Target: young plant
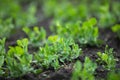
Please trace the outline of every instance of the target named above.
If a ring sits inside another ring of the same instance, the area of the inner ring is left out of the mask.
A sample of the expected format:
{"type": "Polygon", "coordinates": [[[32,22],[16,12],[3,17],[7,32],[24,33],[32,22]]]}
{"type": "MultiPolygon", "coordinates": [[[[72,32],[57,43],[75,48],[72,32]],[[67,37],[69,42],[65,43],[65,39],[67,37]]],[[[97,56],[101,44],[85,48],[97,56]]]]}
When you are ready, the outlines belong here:
{"type": "Polygon", "coordinates": [[[6,65],[9,72],[8,73],[8,77],[19,77],[24,75],[28,73],[32,70],[31,64],[32,60],[32,55],[28,53],[28,39],[24,38],[26,39],[18,40],[17,41],[17,46],[13,47],[10,47],[10,48],[7,54],[6,59],[6,65]]]}
{"type": "Polygon", "coordinates": [[[83,0],[79,1],[77,0],[77,1],[61,0],[62,1],[53,0],[53,2],[52,2],[48,0],[43,3],[43,9],[45,16],[50,16],[48,17],[52,16],[53,17],[52,24],[54,25],[56,21],[59,21],[60,23],[64,23],[68,22],[75,23],[75,21],[80,20],[80,21],[84,21],[90,18],[91,16],[95,16],[98,20],[98,25],[103,28],[105,28],[109,27],[115,23],[116,23],[117,19],[119,21],[120,19],[119,14],[120,12],[119,7],[120,9],[119,2],[115,1],[115,2],[111,0],[111,1],[107,2],[109,1],[93,1],[83,0]],[[118,17],[119,19],[116,18],[118,17]],[[89,9],[88,7],[89,5],[89,9]],[[56,7],[57,6],[59,7],[56,7]]]}
{"type": "Polygon", "coordinates": [[[0,40],[0,76],[1,76],[5,73],[2,66],[4,65],[5,57],[5,45],[4,47],[5,43],[5,38],[1,39],[0,40]]]}
{"type": "MultiPolygon", "coordinates": [[[[116,22],[116,18],[114,14],[110,11],[110,6],[114,5],[109,3],[111,3],[111,1],[108,2],[104,1],[103,0],[103,4],[98,3],[100,4],[98,4],[98,8],[95,9],[97,9],[95,13],[97,14],[95,14],[98,19],[98,23],[99,27],[103,28],[107,28],[114,24],[116,22]]],[[[111,6],[111,8],[112,8],[112,7],[111,6]]]]}
{"type": "Polygon", "coordinates": [[[57,32],[56,33],[61,36],[66,38],[67,36],[67,38],[72,37],[75,41],[80,43],[82,45],[87,45],[85,44],[92,45],[98,45],[99,43],[98,37],[99,35],[98,31],[98,27],[95,26],[97,22],[95,18],[91,18],[91,19],[85,22],[84,21],[82,25],[80,25],[80,22],[78,22],[74,24],[72,23],[73,24],[69,23],[64,26],[64,27],[58,23],[56,25],[56,30],[57,32]]]}
{"type": "Polygon", "coordinates": [[[113,6],[112,4],[113,8],[112,6],[112,11],[117,19],[117,21],[120,21],[120,15],[119,17],[120,11],[120,7],[119,3],[120,5],[119,1],[113,1],[113,6]]]}
{"type": "Polygon", "coordinates": [[[120,39],[120,24],[117,24],[112,27],[112,31],[116,33],[119,39],[120,39]]]}
{"type": "Polygon", "coordinates": [[[15,26],[18,27],[26,26],[30,26],[32,24],[36,23],[36,19],[35,15],[36,11],[36,6],[34,4],[30,4],[26,5],[29,7],[25,10],[27,11],[22,10],[22,4],[21,6],[20,1],[16,0],[18,1],[14,0],[10,1],[10,2],[6,0],[1,0],[0,6],[1,5],[0,9],[1,15],[0,13],[0,18],[4,20],[4,19],[8,18],[12,18],[15,26]],[[7,7],[8,6],[10,7],[7,7]]]}
{"type": "Polygon", "coordinates": [[[54,14],[53,24],[55,24],[55,21],[59,21],[59,22],[64,24],[64,23],[68,22],[75,23],[75,21],[80,20],[84,21],[85,20],[88,18],[88,9],[86,5],[87,4],[82,3],[84,4],[77,5],[73,5],[73,3],[69,1],[64,1],[60,4],[62,5],[57,5],[60,6],[56,8],[54,14]]]}
{"type": "Polygon", "coordinates": [[[101,61],[99,62],[104,63],[104,62],[106,63],[102,66],[105,68],[109,70],[114,70],[116,65],[116,60],[113,54],[113,49],[111,48],[109,49],[107,45],[105,48],[105,52],[104,53],[100,52],[97,53],[97,54],[99,57],[98,61],[101,61]]]}
{"type": "Polygon", "coordinates": [[[92,62],[88,57],[85,57],[85,61],[82,67],[82,63],[79,61],[78,61],[75,63],[73,69],[74,67],[74,71],[73,71],[71,80],[81,80],[79,79],[84,80],[95,80],[94,74],[95,72],[96,67],[97,69],[97,64],[92,62]]]}
{"type": "Polygon", "coordinates": [[[49,17],[53,14],[57,4],[58,5],[59,5],[58,0],[52,0],[54,1],[47,0],[45,1],[43,1],[43,7],[42,8],[44,12],[45,16],[49,17]]]}
{"type": "Polygon", "coordinates": [[[2,67],[4,63],[4,56],[0,56],[0,76],[4,74],[3,67],[2,67]]]}
{"type": "Polygon", "coordinates": [[[10,35],[12,30],[13,30],[14,26],[12,23],[12,19],[11,18],[4,20],[0,19],[0,38],[6,37],[10,37],[8,36],[10,35]]]}
{"type": "Polygon", "coordinates": [[[59,0],[53,0],[52,2],[48,0],[44,2],[43,5],[43,9],[45,16],[50,16],[48,17],[53,16],[52,25],[54,25],[56,21],[58,21],[62,23],[71,22],[73,23],[78,20],[85,20],[89,17],[87,5],[84,1],[74,1],[73,2],[68,0],[63,0],[57,1],[59,0]],[[77,2],[80,4],[74,4],[74,2],[76,3],[77,2]],[[57,6],[59,7],[56,7],[57,6]]]}
{"type": "Polygon", "coordinates": [[[118,69],[118,72],[112,71],[110,71],[107,75],[107,80],[119,80],[120,78],[119,79],[120,75],[120,71],[118,69]]]}
{"type": "Polygon", "coordinates": [[[46,40],[46,32],[42,26],[40,29],[38,27],[34,27],[32,31],[30,28],[26,27],[24,27],[23,30],[28,36],[30,40],[30,44],[34,46],[39,46],[44,44],[46,40]]]}
{"type": "Polygon", "coordinates": [[[75,42],[71,39],[67,39],[67,40],[63,38],[61,38],[57,35],[53,36],[49,36],[48,39],[47,44],[46,42],[45,47],[40,47],[40,48],[39,52],[35,54],[35,58],[34,58],[41,67],[49,68],[50,66],[54,68],[54,69],[58,69],[60,67],[60,63],[58,62],[64,63],[66,61],[71,61],[76,58],[81,54],[81,49],[79,49],[78,45],[74,43],[75,42]]]}

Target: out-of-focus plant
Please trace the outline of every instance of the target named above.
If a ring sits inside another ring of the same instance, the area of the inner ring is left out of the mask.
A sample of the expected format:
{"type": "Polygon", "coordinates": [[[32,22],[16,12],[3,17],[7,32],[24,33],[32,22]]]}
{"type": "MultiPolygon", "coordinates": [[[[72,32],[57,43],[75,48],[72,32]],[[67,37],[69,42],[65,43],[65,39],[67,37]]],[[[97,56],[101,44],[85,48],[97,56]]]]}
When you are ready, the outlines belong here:
{"type": "Polygon", "coordinates": [[[116,72],[114,71],[108,72],[107,76],[107,80],[119,80],[120,73],[119,70],[116,72]]]}
{"type": "Polygon", "coordinates": [[[60,21],[61,23],[70,22],[75,22],[77,20],[87,20],[85,19],[89,16],[88,12],[88,9],[86,5],[87,4],[81,3],[79,4],[81,5],[76,5],[72,4],[72,2],[68,0],[59,0],[61,1],[57,0],[53,0],[52,2],[48,0],[47,2],[45,1],[43,6],[43,10],[45,14],[46,12],[45,16],[53,16],[52,24],[55,24],[55,21],[60,21]]]}
{"type": "Polygon", "coordinates": [[[101,5],[99,9],[98,15],[97,15],[99,18],[99,26],[102,27],[110,27],[110,25],[113,25],[116,21],[116,17],[110,12],[109,7],[110,9],[110,3],[109,5],[107,4],[105,5],[101,5]]]}
{"type": "Polygon", "coordinates": [[[8,36],[12,33],[10,32],[15,32],[13,31],[24,26],[31,26],[37,22],[37,18],[35,17],[36,11],[36,5],[32,3],[27,5],[26,9],[23,9],[23,7],[18,0],[10,0],[12,1],[6,0],[1,0],[0,3],[0,31],[1,29],[0,33],[0,37],[10,37],[8,36]]]}
{"type": "Polygon", "coordinates": [[[12,23],[12,19],[11,18],[4,20],[0,19],[0,38],[5,37],[9,37],[9,34],[10,36],[12,29],[13,31],[14,25],[12,23]]]}
{"type": "Polygon", "coordinates": [[[120,24],[117,24],[112,27],[112,31],[116,33],[119,39],[120,39],[120,24]]]}
{"type": "Polygon", "coordinates": [[[39,29],[38,27],[34,27],[32,31],[30,28],[26,27],[24,27],[23,30],[28,36],[30,40],[30,44],[34,46],[38,46],[43,45],[46,41],[46,32],[44,28],[42,27],[39,29]]]}
{"type": "Polygon", "coordinates": [[[60,21],[61,23],[70,22],[74,23],[75,21],[79,20],[84,21],[94,16],[95,17],[98,19],[98,26],[102,28],[107,28],[111,26],[112,25],[118,21],[116,20],[120,20],[116,18],[119,17],[119,2],[115,1],[107,1],[109,0],[103,1],[97,1],[93,0],[95,1],[83,0],[79,1],[79,0],[74,1],[66,0],[55,0],[52,2],[48,0],[48,1],[43,2],[43,9],[44,13],[48,13],[44,15],[46,16],[50,16],[53,17],[52,24],[55,24],[55,21],[60,21]]]}
{"type": "Polygon", "coordinates": [[[75,63],[73,68],[74,68],[73,74],[71,80],[81,80],[79,79],[84,80],[95,80],[94,74],[95,72],[96,67],[97,69],[97,64],[93,62],[87,57],[86,56],[85,61],[82,67],[82,63],[79,61],[78,61],[75,63]]]}
{"type": "Polygon", "coordinates": [[[7,18],[12,18],[13,22],[12,23],[16,26],[14,27],[19,27],[28,26],[32,25],[37,22],[37,20],[35,16],[36,10],[36,6],[35,5],[31,3],[32,4],[28,5],[28,9],[27,7],[26,11],[24,11],[22,5],[20,5],[19,1],[15,0],[10,0],[12,1],[6,0],[1,0],[0,3],[1,7],[0,8],[0,18],[3,20],[7,18]]]}
{"type": "Polygon", "coordinates": [[[56,7],[57,4],[58,6],[58,0],[54,0],[50,1],[51,0],[47,0],[42,2],[44,3],[42,8],[44,12],[45,16],[49,17],[53,14],[56,7]]]}
{"type": "Polygon", "coordinates": [[[66,38],[66,37],[69,38],[67,37],[72,37],[75,41],[80,43],[82,45],[87,45],[85,44],[93,45],[97,45],[99,42],[98,38],[99,34],[98,31],[98,27],[96,27],[96,24],[97,22],[95,18],[91,18],[90,20],[86,21],[81,24],[79,21],[73,24],[69,23],[65,25],[60,25],[62,24],[57,23],[54,31],[55,32],[59,35],[66,38]]]}
{"type": "Polygon", "coordinates": [[[37,18],[35,16],[36,12],[36,8],[35,4],[30,4],[28,8],[25,12],[22,11],[15,16],[14,20],[17,20],[15,22],[16,26],[21,27],[25,26],[29,26],[33,25],[37,22],[37,18]],[[18,14],[19,14],[19,15],[18,16],[18,14]]]}
{"type": "Polygon", "coordinates": [[[113,4],[112,7],[112,11],[113,13],[117,19],[117,21],[120,21],[120,15],[119,17],[120,11],[120,2],[119,1],[115,1],[111,4],[113,4]]]}

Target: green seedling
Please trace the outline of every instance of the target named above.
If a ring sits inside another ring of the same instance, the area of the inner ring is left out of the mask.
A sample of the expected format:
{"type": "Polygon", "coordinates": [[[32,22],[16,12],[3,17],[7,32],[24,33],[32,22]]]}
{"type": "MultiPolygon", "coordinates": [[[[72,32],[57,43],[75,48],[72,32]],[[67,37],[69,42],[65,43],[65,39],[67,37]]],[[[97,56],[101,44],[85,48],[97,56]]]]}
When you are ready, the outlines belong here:
{"type": "Polygon", "coordinates": [[[4,65],[5,57],[5,38],[1,39],[0,40],[0,76],[1,76],[5,73],[2,66],[4,65]]]}
{"type": "Polygon", "coordinates": [[[82,64],[80,61],[78,61],[75,63],[73,69],[74,67],[74,71],[73,71],[71,80],[81,80],[79,79],[84,80],[95,80],[94,74],[97,67],[97,64],[92,62],[87,56],[85,59],[84,65],[83,63],[83,67],[82,64]]]}
{"type": "Polygon", "coordinates": [[[120,3],[116,1],[114,2],[113,0],[113,6],[112,4],[113,8],[112,6],[112,11],[117,19],[119,22],[120,20],[120,15],[119,17],[120,11],[120,4],[119,6],[120,3]]]}
{"type": "Polygon", "coordinates": [[[4,63],[4,56],[0,56],[0,76],[4,74],[3,67],[2,67],[4,63]]]}
{"type": "Polygon", "coordinates": [[[46,41],[46,30],[45,32],[44,28],[41,27],[40,30],[38,27],[34,27],[32,31],[30,28],[26,27],[24,27],[23,30],[28,36],[30,41],[30,44],[34,46],[39,46],[43,45],[46,41]]]}
{"type": "Polygon", "coordinates": [[[53,2],[52,2],[48,0],[43,3],[43,10],[45,14],[45,16],[50,16],[48,17],[52,16],[53,17],[52,24],[53,26],[57,20],[58,21],[61,23],[67,23],[65,22],[75,23],[75,21],[79,20],[84,21],[88,19],[92,16],[95,16],[98,20],[98,26],[102,28],[107,28],[114,24],[117,20],[120,20],[116,18],[119,17],[120,9],[119,11],[120,5],[119,7],[119,2],[109,1],[110,2],[106,1],[93,1],[89,2],[88,0],[74,1],[73,2],[68,0],[60,0],[62,1],[53,0],[53,2]],[[89,9],[88,7],[89,5],[89,9]],[[57,6],[59,7],[56,7],[57,6]]]}
{"type": "Polygon", "coordinates": [[[116,65],[116,60],[113,54],[113,49],[111,48],[109,49],[107,45],[105,48],[105,52],[104,53],[100,52],[97,53],[98,57],[99,55],[98,61],[102,62],[101,63],[105,62],[106,64],[103,65],[103,67],[109,70],[114,70],[116,65]]]}
{"type": "Polygon", "coordinates": [[[0,39],[0,55],[5,55],[5,40],[7,39],[4,38],[2,39],[0,39]]]}
{"type": "Polygon", "coordinates": [[[56,36],[49,36],[48,39],[47,44],[45,44],[45,47],[40,47],[39,53],[38,51],[36,55],[35,53],[35,58],[38,63],[41,67],[49,68],[51,65],[54,69],[58,69],[60,67],[60,63],[58,62],[64,63],[66,61],[71,61],[76,58],[81,54],[81,49],[79,49],[78,45],[74,43],[75,42],[71,39],[67,39],[67,40],[58,36],[59,35],[54,35],[56,36]]]}
{"type": "Polygon", "coordinates": [[[107,80],[119,80],[120,78],[119,79],[120,75],[120,71],[116,72],[114,71],[110,71],[112,72],[108,72],[107,76],[107,80]]]}
{"type": "Polygon", "coordinates": [[[112,31],[116,33],[119,39],[120,39],[120,24],[117,24],[112,27],[112,31]]]}
{"type": "Polygon", "coordinates": [[[24,75],[30,72],[31,71],[32,71],[31,63],[32,61],[32,55],[28,53],[27,49],[28,45],[28,39],[23,39],[21,40],[17,40],[17,46],[13,47],[10,47],[10,48],[7,54],[6,59],[6,65],[9,72],[7,73],[9,74],[8,77],[19,77],[24,75]]]}
{"type": "MultiPolygon", "coordinates": [[[[1,0],[0,5],[1,5],[0,10],[0,18],[3,20],[8,18],[12,18],[13,22],[12,20],[12,24],[14,24],[15,28],[18,27],[16,28],[21,28],[23,26],[30,26],[36,23],[37,21],[36,17],[35,16],[36,12],[36,8],[35,4],[30,4],[26,5],[29,7],[25,9],[27,10],[23,10],[22,8],[22,4],[21,6],[20,1],[16,0],[18,1],[14,0],[10,1],[6,0],[1,0]]],[[[8,27],[7,29],[9,30],[8,27]]]]}
{"type": "Polygon", "coordinates": [[[98,23],[99,27],[103,28],[107,28],[114,24],[116,22],[116,18],[114,14],[110,11],[110,6],[111,6],[113,5],[109,3],[111,2],[102,2],[105,4],[98,4],[98,8],[95,9],[97,9],[95,13],[97,13],[94,15],[96,15],[98,19],[98,23]]]}
{"type": "Polygon", "coordinates": [[[9,34],[10,36],[12,29],[13,31],[14,25],[12,23],[12,19],[11,18],[4,20],[0,19],[0,38],[5,37],[9,37],[9,34]]]}
{"type": "Polygon", "coordinates": [[[80,22],[75,23],[73,24],[69,23],[64,26],[64,27],[58,23],[56,25],[56,30],[57,32],[56,33],[61,36],[66,38],[67,36],[67,38],[72,37],[75,41],[80,43],[82,45],[88,45],[86,44],[93,46],[93,45],[97,45],[101,42],[98,40],[99,33],[98,32],[98,27],[95,26],[97,22],[95,18],[91,18],[91,19],[85,22],[84,21],[82,25],[80,25],[80,22]]]}
{"type": "Polygon", "coordinates": [[[58,0],[52,0],[54,1],[47,0],[45,1],[43,1],[43,7],[42,8],[44,12],[45,16],[49,17],[53,14],[56,7],[57,4],[58,6],[58,0]]]}
{"type": "MultiPolygon", "coordinates": [[[[78,4],[76,5],[74,5],[71,1],[67,0],[63,0],[59,1],[57,0],[53,0],[52,2],[48,0],[44,2],[43,5],[43,10],[45,14],[45,16],[50,16],[48,17],[53,16],[52,25],[56,24],[55,23],[55,21],[60,21],[61,23],[72,22],[73,23],[77,20],[86,20],[88,18],[89,14],[88,9],[84,1],[80,1],[78,6],[78,4]],[[57,6],[59,7],[56,7],[57,6]]],[[[76,0],[75,2],[77,2],[76,0]]]]}

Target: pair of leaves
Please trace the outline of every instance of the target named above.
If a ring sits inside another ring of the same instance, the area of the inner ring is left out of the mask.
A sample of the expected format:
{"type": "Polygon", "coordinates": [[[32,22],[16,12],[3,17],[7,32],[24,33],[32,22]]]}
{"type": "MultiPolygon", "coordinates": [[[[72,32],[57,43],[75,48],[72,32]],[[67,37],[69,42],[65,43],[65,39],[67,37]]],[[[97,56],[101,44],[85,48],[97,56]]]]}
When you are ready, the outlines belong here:
{"type": "Polygon", "coordinates": [[[30,28],[26,27],[24,27],[23,30],[28,36],[30,41],[30,45],[31,44],[34,46],[39,46],[44,44],[46,39],[46,32],[42,26],[40,29],[38,27],[34,27],[32,31],[30,28]]]}

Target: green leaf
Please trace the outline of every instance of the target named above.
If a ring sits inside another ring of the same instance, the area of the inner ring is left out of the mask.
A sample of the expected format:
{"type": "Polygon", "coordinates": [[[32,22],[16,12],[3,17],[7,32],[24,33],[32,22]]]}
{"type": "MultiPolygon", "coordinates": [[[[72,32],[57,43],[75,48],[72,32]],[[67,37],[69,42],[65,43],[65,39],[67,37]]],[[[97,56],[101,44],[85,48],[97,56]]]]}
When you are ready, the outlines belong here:
{"type": "Polygon", "coordinates": [[[97,21],[96,18],[91,18],[89,21],[89,25],[91,26],[94,25],[92,26],[96,25],[97,21]]]}
{"type": "Polygon", "coordinates": [[[4,56],[0,56],[0,69],[3,65],[4,61],[4,56]]]}
{"type": "Polygon", "coordinates": [[[22,47],[29,45],[28,44],[28,40],[29,39],[25,38],[21,40],[17,40],[17,44],[22,47]]]}

